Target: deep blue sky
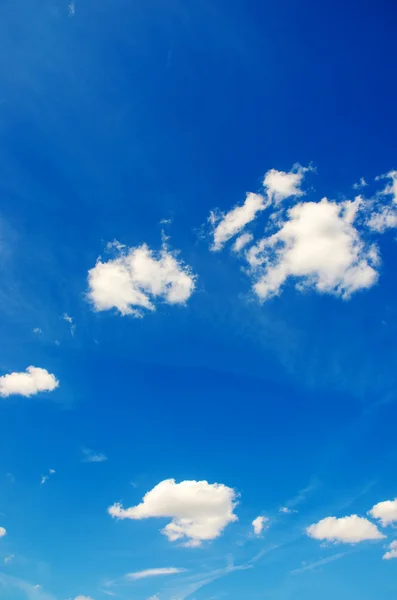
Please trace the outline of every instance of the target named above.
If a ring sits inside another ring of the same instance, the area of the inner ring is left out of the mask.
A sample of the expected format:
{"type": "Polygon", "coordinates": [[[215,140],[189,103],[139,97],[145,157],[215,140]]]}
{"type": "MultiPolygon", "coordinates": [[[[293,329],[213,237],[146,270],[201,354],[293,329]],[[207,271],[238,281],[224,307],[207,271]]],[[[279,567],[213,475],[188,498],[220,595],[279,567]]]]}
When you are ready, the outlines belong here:
{"type": "MultiPolygon", "coordinates": [[[[397,496],[396,469],[397,250],[393,228],[375,239],[382,259],[377,284],[346,299],[308,289],[304,294],[288,283],[279,296],[261,303],[250,294],[250,280],[230,248],[211,253],[207,217],[214,207],[226,212],[244,201],[246,191],[259,191],[266,170],[289,171],[295,162],[317,168],[304,178],[305,201],[353,199],[352,185],[363,176],[369,184],[367,196],[380,189],[374,178],[397,168],[395,5],[392,1],[194,0],[76,0],[73,11],[66,0],[3,0],[0,9],[0,376],[35,365],[55,374],[61,385],[52,393],[1,398],[0,523],[8,532],[0,541],[0,560],[15,555],[0,568],[0,599],[72,600],[82,594],[95,600],[106,600],[108,591],[128,600],[214,599],[357,600],[392,597],[397,590],[396,561],[382,561],[383,547],[393,540],[392,529],[385,541],[323,547],[305,535],[305,527],[328,516],[364,515],[374,504],[397,496]],[[87,301],[87,274],[114,238],[131,248],[146,243],[157,252],[161,246],[162,219],[173,220],[165,228],[170,245],[197,276],[195,291],[183,307],[160,303],[140,320],[114,310],[99,312],[87,301]],[[237,523],[230,524],[219,538],[198,548],[184,548],[158,533],[168,520],[115,521],[105,511],[116,501],[134,507],[157,483],[169,478],[223,483],[241,493],[237,523]],[[225,574],[189,594],[179,580],[225,568],[232,555],[235,566],[255,559],[249,568],[225,574]],[[160,567],[188,568],[187,574],[121,584],[125,573],[160,567]],[[262,538],[253,539],[251,521],[261,513],[271,520],[262,538]],[[82,447],[105,453],[108,460],[98,464],[82,462],[82,447]],[[325,565],[292,574],[297,569],[345,552],[325,565]],[[288,515],[277,512],[291,500],[295,512],[288,515]],[[76,328],[73,336],[63,314],[71,315],[76,328]],[[39,479],[51,469],[57,470],[42,486],[39,479]]],[[[261,238],[267,217],[250,229],[261,238]]]]}

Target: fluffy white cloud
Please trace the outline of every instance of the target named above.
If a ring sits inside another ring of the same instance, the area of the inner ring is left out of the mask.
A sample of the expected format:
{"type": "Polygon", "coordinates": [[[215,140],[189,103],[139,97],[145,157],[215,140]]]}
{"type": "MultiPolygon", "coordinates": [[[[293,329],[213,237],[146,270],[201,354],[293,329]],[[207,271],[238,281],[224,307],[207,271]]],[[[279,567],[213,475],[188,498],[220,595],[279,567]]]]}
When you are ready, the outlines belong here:
{"type": "Polygon", "coordinates": [[[213,241],[212,250],[217,251],[221,249],[225,243],[237,234],[241,232],[244,227],[255,219],[257,215],[267,207],[269,203],[262,195],[254,193],[248,193],[245,201],[242,206],[238,206],[226,213],[218,217],[212,212],[210,216],[210,223],[214,226],[213,235],[213,241]]]}
{"type": "Polygon", "coordinates": [[[177,484],[173,478],[161,482],[145,495],[141,503],[136,506],[125,509],[118,503],[108,508],[108,513],[115,518],[137,520],[155,517],[167,517],[172,519],[161,532],[171,541],[186,540],[185,545],[190,547],[199,546],[204,540],[212,540],[218,537],[229,523],[237,521],[237,517],[233,511],[237,504],[237,495],[234,489],[218,483],[211,484],[206,481],[183,481],[177,484]]]}
{"type": "Polygon", "coordinates": [[[145,244],[139,247],[127,249],[116,242],[107,246],[114,248],[117,252],[116,258],[103,262],[99,259],[94,267],[89,271],[88,276],[89,291],[88,296],[94,307],[98,312],[115,308],[123,315],[142,316],[141,309],[155,310],[154,300],[158,299],[169,304],[184,304],[193,293],[195,286],[195,278],[190,269],[176,258],[174,254],[163,247],[159,253],[155,253],[145,244]]]}
{"type": "Polygon", "coordinates": [[[397,523],[397,498],[390,501],[385,501],[377,503],[369,512],[368,514],[374,518],[380,521],[383,527],[397,523]]]}
{"type": "Polygon", "coordinates": [[[239,252],[247,245],[253,240],[253,235],[250,233],[244,233],[237,238],[233,246],[233,251],[238,252],[239,252]]]}
{"type": "Polygon", "coordinates": [[[266,523],[270,520],[266,517],[262,516],[259,516],[253,520],[252,523],[255,535],[259,536],[262,532],[266,523]]]}
{"type": "Polygon", "coordinates": [[[343,517],[342,518],[330,517],[325,518],[307,528],[306,532],[309,537],[319,540],[324,540],[332,542],[351,543],[356,543],[368,540],[378,540],[385,537],[378,529],[375,525],[365,518],[354,515],[343,517]]]}
{"type": "Polygon", "coordinates": [[[26,372],[14,372],[0,377],[0,396],[5,397],[12,395],[22,395],[28,397],[43,391],[52,391],[59,386],[59,382],[54,375],[50,373],[45,369],[32,366],[29,366],[26,370],[26,372]]]}
{"type": "Polygon", "coordinates": [[[330,293],[347,298],[356,291],[374,286],[378,276],[375,268],[379,261],[378,253],[376,247],[366,245],[353,225],[361,200],[343,202],[339,204],[324,198],[318,203],[310,202],[298,204],[287,211],[287,218],[276,233],[261,240],[247,251],[246,256],[252,270],[257,279],[253,289],[260,299],[264,300],[279,293],[283,285],[289,277],[299,278],[299,288],[313,287],[319,292],[330,293]]]}
{"type": "Polygon", "coordinates": [[[397,540],[394,541],[389,544],[388,549],[388,551],[384,554],[382,558],[385,560],[389,560],[392,559],[397,558],[397,540]]]}
{"type": "Polygon", "coordinates": [[[281,201],[289,197],[298,197],[304,195],[304,193],[301,189],[301,186],[305,173],[313,169],[309,167],[303,167],[297,163],[290,172],[279,171],[275,169],[269,170],[265,175],[263,185],[267,193],[269,199],[277,204],[281,201]]]}
{"type": "Polygon", "coordinates": [[[389,180],[387,184],[383,190],[377,194],[377,198],[383,202],[385,198],[390,198],[390,204],[378,204],[376,209],[369,218],[367,223],[370,229],[382,233],[387,229],[397,227],[397,171],[393,170],[388,173],[377,178],[377,180],[385,179],[389,180]]]}
{"type": "Polygon", "coordinates": [[[4,527],[0,527],[0,538],[6,536],[7,532],[5,528],[4,527]]]}
{"type": "Polygon", "coordinates": [[[151,577],[163,576],[177,574],[187,571],[184,569],[176,568],[172,567],[166,568],[153,568],[131,573],[128,573],[125,577],[129,580],[137,580],[146,578],[151,577]]]}

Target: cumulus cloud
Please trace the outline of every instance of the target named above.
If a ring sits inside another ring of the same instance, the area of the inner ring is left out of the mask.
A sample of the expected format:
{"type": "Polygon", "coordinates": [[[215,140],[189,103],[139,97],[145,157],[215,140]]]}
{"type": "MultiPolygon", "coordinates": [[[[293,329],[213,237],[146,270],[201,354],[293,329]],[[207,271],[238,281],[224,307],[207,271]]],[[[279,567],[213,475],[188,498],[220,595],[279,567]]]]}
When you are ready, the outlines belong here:
{"type": "Polygon", "coordinates": [[[0,377],[0,396],[5,397],[12,395],[21,395],[27,397],[31,396],[43,391],[52,391],[59,386],[59,382],[54,375],[50,373],[45,369],[32,366],[28,366],[25,372],[14,372],[0,377]]]}
{"type": "Polygon", "coordinates": [[[324,540],[337,543],[356,543],[368,540],[379,540],[385,537],[374,524],[365,518],[354,515],[343,517],[342,518],[330,517],[325,518],[307,528],[306,532],[309,537],[319,540],[324,540]]]}
{"type": "Polygon", "coordinates": [[[382,556],[383,560],[388,560],[392,559],[397,558],[397,540],[394,541],[389,544],[388,549],[388,551],[382,556]]]}
{"type": "Polygon", "coordinates": [[[0,527],[0,538],[6,536],[7,532],[5,528],[4,527],[0,527]]]}
{"type": "Polygon", "coordinates": [[[386,174],[377,177],[377,180],[381,180],[386,179],[388,182],[384,189],[378,192],[376,200],[376,208],[370,216],[367,223],[371,230],[381,233],[388,229],[397,227],[397,170],[393,170],[386,174]],[[385,199],[389,201],[388,205],[383,203],[385,199]]]}
{"type": "Polygon", "coordinates": [[[171,567],[165,568],[153,568],[131,573],[128,573],[125,577],[129,580],[137,580],[152,577],[164,576],[178,574],[186,571],[186,569],[183,569],[171,567]]]}
{"type": "Polygon", "coordinates": [[[380,521],[383,527],[397,523],[397,498],[390,501],[385,501],[377,503],[368,513],[372,517],[380,521]]]}
{"type": "Polygon", "coordinates": [[[254,220],[260,212],[266,209],[269,203],[262,195],[254,193],[248,193],[245,201],[243,205],[235,207],[227,213],[218,216],[213,213],[210,216],[210,222],[214,228],[213,231],[213,244],[211,250],[216,251],[222,249],[223,245],[229,240],[244,229],[244,227],[254,220]]]}
{"type": "Polygon", "coordinates": [[[361,200],[347,201],[339,204],[325,198],[317,203],[313,202],[299,203],[287,211],[287,217],[276,233],[261,240],[247,251],[246,256],[255,278],[254,291],[262,301],[279,294],[288,277],[298,278],[298,288],[313,288],[318,292],[334,294],[346,298],[355,292],[373,286],[377,280],[378,274],[375,267],[380,262],[376,247],[365,243],[353,225],[361,200]]]}
{"type": "Polygon", "coordinates": [[[108,513],[115,518],[137,520],[155,517],[167,517],[172,519],[161,532],[172,542],[179,540],[184,540],[186,546],[193,547],[201,545],[203,541],[212,540],[219,537],[228,524],[237,521],[237,517],[233,511],[237,504],[237,494],[235,490],[222,484],[216,483],[211,484],[206,481],[183,481],[177,484],[173,478],[161,482],[145,495],[141,503],[136,506],[125,509],[118,503],[108,508],[108,513]]]}
{"type": "Polygon", "coordinates": [[[305,173],[311,170],[311,167],[303,167],[299,164],[295,164],[290,172],[279,171],[275,169],[271,169],[266,173],[263,181],[263,185],[267,193],[268,199],[277,204],[288,197],[301,197],[305,192],[301,190],[301,186],[305,173]]]}
{"type": "Polygon", "coordinates": [[[117,252],[117,257],[104,262],[99,259],[94,267],[88,273],[88,280],[89,288],[88,297],[97,311],[103,311],[115,308],[123,315],[143,316],[142,309],[154,311],[155,307],[154,301],[159,300],[169,304],[184,304],[191,296],[195,288],[195,278],[190,268],[177,259],[165,246],[157,253],[153,251],[145,244],[138,247],[128,249],[117,242],[109,245],[117,252]]]}
{"type": "Polygon", "coordinates": [[[252,523],[255,535],[259,536],[262,532],[263,531],[265,524],[270,520],[266,517],[262,516],[259,516],[253,520],[252,523]]]}
{"type": "Polygon", "coordinates": [[[250,243],[253,239],[253,235],[250,233],[244,233],[237,238],[233,246],[233,251],[238,252],[239,252],[250,243]]]}
{"type": "Polygon", "coordinates": [[[108,460],[106,455],[102,453],[95,452],[92,450],[87,448],[83,448],[82,451],[83,455],[82,462],[94,463],[98,463],[107,461],[108,460]]]}

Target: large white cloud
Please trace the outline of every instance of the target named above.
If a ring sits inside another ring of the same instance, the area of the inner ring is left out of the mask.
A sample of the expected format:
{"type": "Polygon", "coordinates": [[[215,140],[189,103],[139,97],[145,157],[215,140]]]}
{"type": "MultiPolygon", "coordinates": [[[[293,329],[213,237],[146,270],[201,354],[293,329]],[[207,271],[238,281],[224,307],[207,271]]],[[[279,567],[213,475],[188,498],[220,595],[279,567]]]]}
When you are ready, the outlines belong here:
{"type": "Polygon", "coordinates": [[[43,391],[52,391],[59,386],[59,382],[53,374],[49,373],[46,369],[32,366],[28,366],[25,372],[14,372],[0,377],[0,396],[5,397],[12,395],[20,395],[28,397],[43,391]]]}
{"type": "Polygon", "coordinates": [[[270,169],[265,175],[263,185],[267,193],[268,198],[276,204],[289,197],[298,197],[304,195],[305,192],[301,189],[301,186],[305,173],[312,169],[309,167],[303,167],[297,163],[290,172],[279,171],[275,169],[270,169]]]}
{"type": "Polygon", "coordinates": [[[222,484],[216,483],[211,484],[206,481],[183,481],[177,484],[173,478],[161,482],[146,494],[141,503],[136,506],[124,509],[121,504],[117,503],[108,508],[109,515],[116,518],[137,520],[155,517],[171,518],[171,522],[166,525],[162,531],[170,541],[185,540],[185,546],[199,546],[203,541],[216,539],[220,535],[228,524],[237,521],[237,517],[233,512],[237,502],[237,494],[235,490],[222,484]]]}
{"type": "Polygon", "coordinates": [[[267,207],[269,203],[262,195],[254,193],[248,193],[245,201],[243,205],[235,207],[227,213],[218,217],[212,212],[210,216],[210,221],[214,228],[213,233],[213,241],[212,250],[216,251],[221,249],[226,242],[242,231],[244,227],[255,219],[257,215],[267,207]]]}
{"type": "Polygon", "coordinates": [[[386,501],[380,502],[373,506],[373,507],[368,514],[374,518],[380,521],[383,527],[397,523],[397,498],[390,501],[386,501]]]}
{"type": "Polygon", "coordinates": [[[397,559],[397,540],[392,541],[388,547],[388,551],[382,557],[384,560],[397,559]]]}
{"type": "Polygon", "coordinates": [[[145,244],[135,248],[127,249],[117,243],[109,244],[117,250],[117,256],[107,261],[98,260],[94,268],[89,271],[88,276],[89,291],[88,296],[97,312],[116,308],[123,315],[142,316],[142,309],[155,310],[154,300],[159,300],[169,304],[184,304],[193,293],[195,286],[195,278],[190,268],[177,259],[175,255],[165,247],[158,253],[154,252],[145,244]]]}
{"type": "Polygon", "coordinates": [[[298,279],[298,287],[304,288],[312,287],[319,292],[335,294],[346,298],[356,291],[373,286],[377,280],[378,274],[375,267],[380,262],[376,246],[365,244],[353,224],[362,199],[337,203],[324,198],[318,203],[313,202],[299,203],[287,211],[287,216],[276,233],[261,240],[247,251],[246,256],[255,278],[254,290],[260,299],[264,300],[279,293],[286,280],[291,277],[298,279]]]}
{"type": "Polygon", "coordinates": [[[385,188],[377,194],[377,198],[376,209],[373,211],[368,220],[368,226],[373,230],[382,233],[387,229],[397,227],[397,170],[393,170],[388,173],[377,178],[377,180],[387,179],[388,182],[385,188]],[[385,198],[391,201],[387,204],[384,203],[385,198]]]}
{"type": "Polygon", "coordinates": [[[126,574],[126,579],[131,580],[136,580],[153,577],[164,576],[182,573],[186,571],[186,569],[177,568],[173,567],[168,567],[164,568],[153,568],[140,571],[126,574]]]}
{"type": "Polygon", "coordinates": [[[347,517],[337,518],[332,516],[322,519],[317,523],[313,524],[306,529],[307,535],[313,539],[344,543],[356,543],[368,540],[379,540],[385,537],[374,524],[365,518],[356,515],[346,516],[347,517]]]}

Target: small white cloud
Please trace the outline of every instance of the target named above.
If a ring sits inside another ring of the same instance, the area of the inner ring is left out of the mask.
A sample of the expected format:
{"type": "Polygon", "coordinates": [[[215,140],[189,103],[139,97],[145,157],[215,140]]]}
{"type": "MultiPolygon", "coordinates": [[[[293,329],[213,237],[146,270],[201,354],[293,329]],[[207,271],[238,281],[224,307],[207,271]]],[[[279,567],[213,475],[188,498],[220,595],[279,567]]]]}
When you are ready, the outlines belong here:
{"type": "Polygon", "coordinates": [[[268,199],[277,204],[288,197],[299,197],[306,193],[301,190],[301,186],[305,173],[314,169],[310,167],[303,167],[297,163],[290,172],[279,171],[275,169],[269,170],[265,175],[263,185],[267,193],[268,199]]]}
{"type": "Polygon", "coordinates": [[[394,541],[389,544],[388,549],[388,551],[382,556],[383,560],[388,560],[397,558],[397,540],[394,541]]]}
{"type": "Polygon", "coordinates": [[[89,293],[88,297],[97,312],[116,308],[123,315],[142,316],[142,309],[155,310],[154,300],[160,300],[169,304],[184,304],[191,296],[195,288],[195,278],[190,269],[181,262],[164,246],[159,254],[154,252],[145,244],[139,247],[127,249],[112,245],[118,254],[116,258],[105,262],[98,260],[96,266],[88,272],[89,293]]]}
{"type": "Polygon", "coordinates": [[[4,558],[4,564],[10,564],[13,560],[15,557],[14,553],[9,555],[4,558]]]}
{"type": "Polygon", "coordinates": [[[89,596],[81,595],[77,596],[74,600],[92,600],[94,599],[89,596]]]}
{"type": "Polygon", "coordinates": [[[373,286],[377,280],[378,274],[375,268],[379,261],[377,247],[366,245],[352,224],[361,202],[360,198],[353,202],[349,201],[338,204],[325,198],[318,203],[310,202],[298,204],[287,211],[287,218],[282,224],[278,232],[261,240],[249,249],[246,255],[256,281],[253,287],[260,299],[265,300],[278,294],[288,278],[298,279],[298,289],[312,288],[321,293],[328,293],[347,298],[356,291],[373,286]]]}
{"type": "Polygon", "coordinates": [[[299,511],[290,508],[288,507],[280,507],[279,510],[280,513],[287,514],[296,513],[299,511]]]}
{"type": "Polygon", "coordinates": [[[238,520],[233,511],[237,504],[237,494],[234,489],[218,483],[210,484],[206,481],[183,481],[177,484],[173,478],[161,482],[145,495],[142,501],[139,505],[125,509],[118,503],[108,508],[108,513],[114,518],[138,520],[155,517],[166,517],[171,518],[171,522],[166,525],[162,532],[170,541],[185,540],[187,547],[199,546],[203,541],[212,540],[220,536],[227,525],[238,520]]]}
{"type": "Polygon", "coordinates": [[[343,517],[342,518],[328,517],[321,520],[317,523],[310,526],[306,529],[307,535],[313,539],[344,543],[356,543],[369,540],[379,540],[385,537],[374,524],[365,518],[354,515],[343,517]]]}
{"type": "Polygon", "coordinates": [[[75,15],[75,6],[74,2],[73,2],[69,4],[68,7],[69,16],[72,17],[75,15]]]}
{"type": "Polygon", "coordinates": [[[50,373],[45,369],[32,366],[28,366],[25,372],[14,372],[0,377],[0,396],[5,397],[12,395],[20,395],[28,397],[43,391],[52,391],[59,386],[59,382],[54,375],[50,373]]]}
{"type": "Polygon", "coordinates": [[[239,252],[253,240],[253,235],[250,233],[244,233],[237,238],[233,246],[233,251],[238,252],[239,252]]]}
{"type": "Polygon", "coordinates": [[[364,177],[361,177],[359,181],[355,183],[354,183],[352,187],[356,190],[361,189],[367,186],[368,185],[364,177]]]}
{"type": "Polygon", "coordinates": [[[41,335],[43,332],[41,328],[37,327],[33,329],[33,332],[38,335],[41,335]]]}
{"type": "Polygon", "coordinates": [[[385,501],[377,503],[368,513],[372,517],[380,521],[383,527],[397,523],[397,498],[390,501],[385,501]]]}
{"type": "Polygon", "coordinates": [[[98,463],[107,461],[108,460],[106,455],[102,453],[98,453],[93,451],[93,450],[87,448],[83,448],[82,451],[84,456],[83,457],[82,462],[94,463],[98,463]]]}
{"type": "Polygon", "coordinates": [[[262,532],[263,531],[265,524],[270,520],[266,517],[262,516],[259,516],[253,520],[252,523],[255,535],[259,536],[262,532]]]}
{"type": "Polygon", "coordinates": [[[64,313],[62,318],[66,321],[71,324],[73,324],[73,318],[66,313],[64,313]]]}
{"type": "Polygon", "coordinates": [[[0,538],[4,537],[5,535],[6,537],[7,531],[4,527],[0,527],[0,538]]]}
{"type": "Polygon", "coordinates": [[[129,580],[136,580],[153,577],[172,575],[181,573],[186,571],[186,569],[183,569],[171,567],[165,568],[154,568],[126,574],[125,578],[129,580]]]}
{"type": "Polygon", "coordinates": [[[216,251],[221,250],[224,244],[234,236],[242,231],[246,225],[253,221],[260,212],[266,209],[269,203],[262,195],[254,193],[248,193],[245,201],[243,205],[235,207],[227,213],[218,216],[213,213],[210,214],[210,222],[213,227],[213,243],[211,250],[216,251]]]}
{"type": "Polygon", "coordinates": [[[48,474],[41,477],[41,481],[40,484],[42,485],[48,481],[49,477],[57,472],[53,469],[49,469],[48,474]]]}

